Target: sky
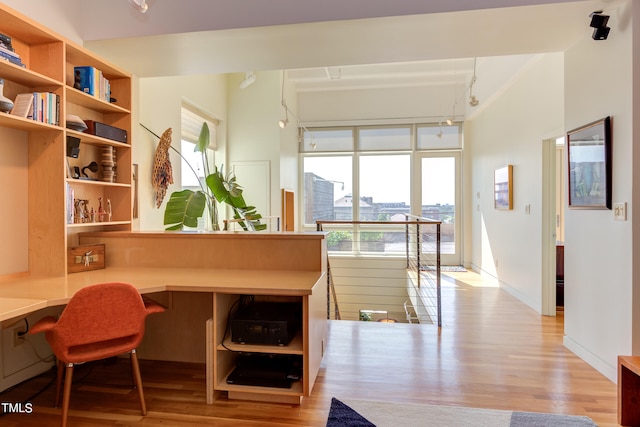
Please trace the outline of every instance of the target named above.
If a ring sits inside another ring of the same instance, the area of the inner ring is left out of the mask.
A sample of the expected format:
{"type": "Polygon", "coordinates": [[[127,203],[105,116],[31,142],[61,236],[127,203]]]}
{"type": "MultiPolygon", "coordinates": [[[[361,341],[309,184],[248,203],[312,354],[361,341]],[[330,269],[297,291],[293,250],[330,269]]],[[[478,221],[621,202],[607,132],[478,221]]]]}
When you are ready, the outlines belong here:
{"type": "MultiPolygon", "coordinates": [[[[403,202],[409,205],[411,192],[411,158],[409,154],[393,155],[378,155],[360,155],[360,168],[361,196],[372,197],[374,202],[403,202]]],[[[453,157],[430,157],[422,159],[422,205],[443,204],[455,204],[455,162],[453,157]]],[[[352,193],[352,156],[324,156],[322,157],[306,157],[304,161],[305,167],[305,172],[312,172],[326,180],[334,181],[335,200],[352,193]]]]}

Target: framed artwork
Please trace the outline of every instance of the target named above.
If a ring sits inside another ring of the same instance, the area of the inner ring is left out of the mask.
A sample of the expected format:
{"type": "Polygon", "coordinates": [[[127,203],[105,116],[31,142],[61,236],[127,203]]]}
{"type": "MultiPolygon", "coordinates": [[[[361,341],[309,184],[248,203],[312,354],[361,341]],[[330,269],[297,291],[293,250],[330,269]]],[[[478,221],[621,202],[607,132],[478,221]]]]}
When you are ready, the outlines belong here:
{"type": "Polygon", "coordinates": [[[495,170],[494,175],[494,206],[496,209],[507,210],[513,209],[513,165],[508,165],[506,166],[495,170]]]}
{"type": "Polygon", "coordinates": [[[612,209],[611,182],[612,173],[611,156],[611,117],[605,118],[568,132],[567,137],[568,179],[568,202],[569,208],[580,209],[612,209]]]}

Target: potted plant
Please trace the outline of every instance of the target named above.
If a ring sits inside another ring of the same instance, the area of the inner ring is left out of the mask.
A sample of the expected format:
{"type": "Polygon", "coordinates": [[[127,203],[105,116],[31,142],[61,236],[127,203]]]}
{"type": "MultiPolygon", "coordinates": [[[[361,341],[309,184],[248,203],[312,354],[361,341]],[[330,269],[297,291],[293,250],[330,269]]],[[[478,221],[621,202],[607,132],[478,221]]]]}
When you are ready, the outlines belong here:
{"type": "MultiPolygon", "coordinates": [[[[198,223],[198,218],[202,218],[207,207],[212,231],[220,230],[217,203],[224,203],[230,206],[233,212],[234,219],[238,220],[240,225],[244,230],[257,231],[266,229],[266,224],[260,223],[261,215],[257,212],[255,207],[247,205],[242,195],[242,187],[237,183],[235,175],[231,172],[224,175],[222,166],[219,170],[214,164],[213,171],[210,170],[207,152],[207,148],[210,138],[209,126],[204,122],[198,140],[193,151],[201,153],[205,170],[205,181],[198,180],[201,189],[195,191],[188,189],[172,192],[166,206],[164,216],[164,224],[167,230],[182,230],[185,226],[196,228],[198,223]]],[[[168,171],[159,174],[163,183],[167,182],[166,176],[170,171],[171,167],[169,163],[168,171]]],[[[192,166],[186,162],[193,172],[197,176],[192,166]]],[[[176,151],[170,144],[163,144],[176,151]]]]}

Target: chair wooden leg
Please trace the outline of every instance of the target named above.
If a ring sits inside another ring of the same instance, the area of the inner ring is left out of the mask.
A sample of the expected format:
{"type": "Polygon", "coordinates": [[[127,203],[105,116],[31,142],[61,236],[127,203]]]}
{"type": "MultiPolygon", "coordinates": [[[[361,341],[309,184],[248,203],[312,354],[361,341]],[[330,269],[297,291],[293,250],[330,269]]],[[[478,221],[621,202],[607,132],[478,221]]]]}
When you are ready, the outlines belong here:
{"type": "Polygon", "coordinates": [[[71,363],[66,364],[64,390],[62,408],[62,415],[61,426],[66,427],[69,408],[70,396],[74,365],[71,363]]]}
{"type": "Polygon", "coordinates": [[[59,407],[60,405],[61,394],[63,378],[64,368],[64,363],[59,360],[57,362],[57,369],[56,390],[54,402],[54,407],[59,407]]]}
{"type": "Polygon", "coordinates": [[[146,416],[147,412],[143,389],[140,371],[139,364],[135,348],[130,354],[131,364],[135,382],[139,397],[142,416],[146,416]]]}

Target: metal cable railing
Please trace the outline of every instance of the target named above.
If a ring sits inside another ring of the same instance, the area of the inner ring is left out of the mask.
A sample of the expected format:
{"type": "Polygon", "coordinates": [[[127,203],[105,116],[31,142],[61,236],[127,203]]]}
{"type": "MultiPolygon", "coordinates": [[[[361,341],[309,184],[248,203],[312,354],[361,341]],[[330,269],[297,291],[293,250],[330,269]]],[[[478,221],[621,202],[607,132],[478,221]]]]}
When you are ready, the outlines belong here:
{"type": "Polygon", "coordinates": [[[407,215],[405,221],[317,221],[317,231],[327,231],[328,260],[327,317],[335,319],[392,322],[427,323],[441,325],[440,262],[440,222],[407,215]]]}
{"type": "Polygon", "coordinates": [[[419,317],[426,316],[441,328],[442,323],[441,296],[441,222],[422,218],[406,214],[408,224],[407,229],[407,266],[408,276],[413,282],[414,289],[416,294],[415,298],[416,309],[419,317]]]}

